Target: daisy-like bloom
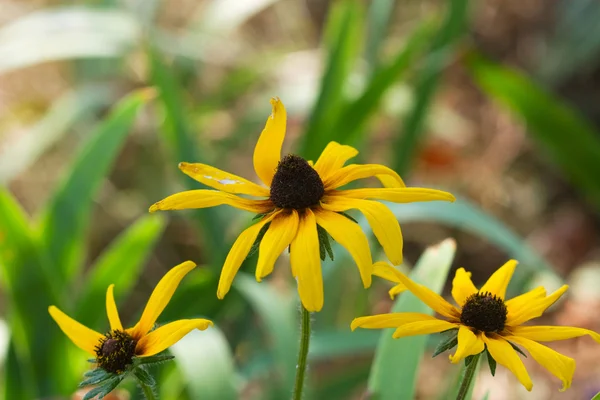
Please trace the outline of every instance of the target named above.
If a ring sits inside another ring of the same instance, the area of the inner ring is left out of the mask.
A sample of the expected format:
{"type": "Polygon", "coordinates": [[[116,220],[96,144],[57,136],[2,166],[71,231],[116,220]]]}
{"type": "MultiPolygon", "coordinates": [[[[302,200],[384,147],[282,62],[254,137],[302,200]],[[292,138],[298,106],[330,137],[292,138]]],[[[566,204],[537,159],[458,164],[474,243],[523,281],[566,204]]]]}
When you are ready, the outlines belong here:
{"type": "Polygon", "coordinates": [[[539,343],[543,342],[568,339],[588,335],[600,344],[600,335],[593,331],[576,327],[558,326],[523,326],[527,321],[539,317],[564,294],[569,286],[565,285],[547,296],[544,287],[539,287],[509,300],[505,300],[505,292],[517,264],[516,260],[510,260],[493,274],[483,286],[478,290],[471,281],[471,274],[462,268],[458,269],[452,284],[452,294],[457,306],[452,305],[439,295],[422,285],[414,282],[403,274],[386,264],[380,264],[380,268],[388,270],[388,275],[395,275],[394,281],[398,282],[444,318],[440,319],[422,313],[394,313],[356,318],[351,325],[352,331],[358,327],[371,329],[396,328],[393,337],[398,338],[416,335],[435,333],[458,328],[458,343],[455,353],[449,356],[451,362],[456,363],[468,356],[479,354],[486,349],[496,362],[509,369],[527,390],[531,390],[533,385],[528,373],[514,346],[520,346],[526,349],[534,359],[551,373],[562,381],[562,391],[570,387],[575,368],[575,361],[539,343]]]}
{"type": "Polygon", "coordinates": [[[402,262],[402,238],[399,225],[394,215],[385,205],[372,200],[385,200],[398,203],[439,200],[454,201],[454,197],[449,193],[432,189],[406,188],[401,178],[392,170],[379,164],[344,164],[359,153],[357,149],[331,141],[314,164],[296,155],[280,156],[286,128],[286,111],[281,101],[275,97],[271,100],[272,112],[254,150],[253,162],[256,173],[266,187],[205,164],[180,163],[179,168],[190,177],[216,190],[193,190],[174,194],[150,207],[150,211],[213,207],[224,204],[258,214],[261,219],[240,234],[225,260],[216,295],[221,299],[226,295],[239,268],[258,238],[260,242],[256,276],[258,281],[270,274],[279,255],[290,245],[291,270],[298,283],[298,290],[303,306],[309,311],[320,311],[323,304],[323,286],[320,259],[320,239],[325,231],[351,254],[357,264],[364,286],[369,287],[371,283],[372,261],[367,239],[357,223],[340,214],[350,209],[358,209],[365,215],[388,258],[396,265],[402,262]],[[385,188],[338,190],[352,181],[369,177],[377,177],[385,188]],[[255,198],[238,197],[238,193],[255,198]]]}
{"type": "Polygon", "coordinates": [[[189,260],[170,270],[160,281],[153,291],[138,323],[133,328],[123,329],[115,302],[113,292],[114,284],[108,287],[106,298],[106,309],[110,325],[110,332],[102,334],[91,329],[71,318],[54,306],[49,306],[49,313],[62,330],[75,345],[95,357],[99,367],[110,373],[119,374],[123,373],[133,362],[134,357],[148,357],[159,353],[174,344],[194,329],[204,330],[214,323],[205,319],[186,319],[168,323],[153,330],[155,322],[170,300],[173,294],[183,277],[197,265],[189,260]]]}

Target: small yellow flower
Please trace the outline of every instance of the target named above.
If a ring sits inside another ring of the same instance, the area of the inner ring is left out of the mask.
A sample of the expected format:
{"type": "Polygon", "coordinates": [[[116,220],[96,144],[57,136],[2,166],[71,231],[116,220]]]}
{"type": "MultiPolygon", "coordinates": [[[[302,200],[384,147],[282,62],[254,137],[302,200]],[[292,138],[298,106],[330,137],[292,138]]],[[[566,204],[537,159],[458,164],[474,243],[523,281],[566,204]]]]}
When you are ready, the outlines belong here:
{"type": "Polygon", "coordinates": [[[168,348],[194,329],[204,330],[214,323],[205,319],[188,319],[172,322],[152,330],[157,319],[168,303],[183,277],[197,265],[189,260],[170,270],[160,281],[151,295],[138,323],[132,328],[124,329],[121,323],[115,302],[113,292],[114,284],[108,287],[106,298],[106,308],[111,330],[104,335],[85,326],[71,318],[54,306],[49,306],[49,313],[63,331],[75,345],[87,352],[96,358],[99,366],[109,372],[118,374],[123,372],[127,366],[131,364],[134,357],[146,357],[154,355],[168,348]]]}
{"type": "Polygon", "coordinates": [[[376,263],[380,269],[387,269],[386,276],[394,275],[393,281],[400,282],[400,289],[406,288],[426,304],[447,319],[439,319],[422,313],[394,313],[356,318],[351,325],[352,331],[358,327],[371,329],[396,328],[393,337],[398,338],[416,335],[435,333],[458,328],[458,343],[455,354],[450,355],[451,362],[456,363],[468,356],[478,354],[486,349],[496,362],[508,368],[517,378],[527,390],[531,390],[533,385],[524,364],[511,344],[523,346],[537,362],[562,381],[562,392],[570,387],[575,368],[574,360],[538,343],[573,338],[589,334],[596,342],[600,343],[600,335],[593,331],[581,328],[562,326],[522,326],[525,322],[538,317],[564,294],[568,287],[564,285],[547,297],[544,287],[539,287],[509,300],[505,300],[505,292],[517,264],[516,260],[511,260],[497,270],[479,290],[474,285],[471,280],[471,274],[462,268],[458,269],[452,284],[452,296],[459,307],[453,306],[439,295],[424,286],[414,282],[398,271],[384,263],[376,263]]]}
{"type": "Polygon", "coordinates": [[[175,194],[153,205],[149,211],[212,207],[224,204],[262,215],[261,219],[240,234],[225,260],[218,287],[217,296],[222,299],[230,289],[233,279],[263,228],[268,229],[260,242],[256,276],[258,281],[270,274],[279,255],[290,245],[291,270],[298,283],[298,290],[303,306],[309,311],[320,311],[323,304],[323,286],[320,259],[320,246],[317,226],[323,228],[337,242],[348,250],[358,266],[364,286],[369,287],[371,283],[372,260],[367,238],[356,223],[339,213],[352,209],[358,209],[365,215],[374,233],[389,259],[396,265],[402,262],[402,237],[399,225],[394,215],[386,206],[371,199],[402,203],[437,200],[454,201],[454,197],[449,193],[432,189],[406,188],[398,174],[383,165],[373,164],[343,166],[347,161],[357,155],[358,151],[352,147],[330,142],[315,164],[295,155],[280,156],[286,128],[286,111],[281,101],[275,97],[271,100],[272,112],[254,150],[253,163],[257,175],[267,187],[261,186],[245,179],[204,164],[179,163],[179,168],[190,177],[217,190],[193,190],[175,194]],[[379,179],[385,188],[337,190],[341,187],[353,181],[374,176],[379,179]],[[256,197],[252,199],[239,197],[236,193],[256,197]]]}

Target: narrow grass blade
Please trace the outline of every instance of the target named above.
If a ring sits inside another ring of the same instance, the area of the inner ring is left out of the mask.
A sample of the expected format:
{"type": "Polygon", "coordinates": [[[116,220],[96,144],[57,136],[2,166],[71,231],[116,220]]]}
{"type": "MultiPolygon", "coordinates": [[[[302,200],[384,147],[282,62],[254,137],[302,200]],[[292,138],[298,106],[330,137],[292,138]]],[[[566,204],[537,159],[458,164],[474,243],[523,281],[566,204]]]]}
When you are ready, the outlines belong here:
{"type": "MultiPolygon", "coordinates": [[[[415,392],[416,378],[421,359],[425,351],[427,336],[423,335],[396,339],[391,338],[395,329],[386,329],[381,332],[381,337],[377,347],[368,383],[368,392],[375,398],[382,400],[409,399],[414,398],[415,392]]],[[[448,239],[443,242],[426,250],[420,258],[410,275],[411,279],[426,286],[435,292],[440,293],[444,286],[456,251],[456,245],[453,239],[448,239]]],[[[414,312],[432,315],[434,311],[409,292],[405,292],[396,300],[391,312],[414,312]]]]}
{"type": "Polygon", "coordinates": [[[475,81],[486,94],[514,113],[528,127],[528,132],[547,152],[579,189],[585,193],[591,202],[600,207],[600,151],[600,132],[589,122],[570,107],[537,85],[529,78],[523,74],[485,59],[473,53],[467,60],[467,65],[475,81]]]}
{"type": "Polygon", "coordinates": [[[377,67],[378,63],[379,52],[383,41],[384,41],[390,20],[393,14],[395,2],[394,0],[373,0],[369,6],[367,20],[367,39],[365,49],[365,58],[373,70],[377,67]]]}
{"type": "Polygon", "coordinates": [[[79,152],[61,185],[51,199],[42,217],[40,228],[44,245],[51,262],[56,266],[54,272],[62,282],[70,282],[80,271],[84,248],[85,229],[88,225],[94,196],[108,173],[132,126],[138,112],[154,95],[154,90],[144,89],[132,93],[119,102],[108,117],[97,128],[90,139],[79,152]]]}

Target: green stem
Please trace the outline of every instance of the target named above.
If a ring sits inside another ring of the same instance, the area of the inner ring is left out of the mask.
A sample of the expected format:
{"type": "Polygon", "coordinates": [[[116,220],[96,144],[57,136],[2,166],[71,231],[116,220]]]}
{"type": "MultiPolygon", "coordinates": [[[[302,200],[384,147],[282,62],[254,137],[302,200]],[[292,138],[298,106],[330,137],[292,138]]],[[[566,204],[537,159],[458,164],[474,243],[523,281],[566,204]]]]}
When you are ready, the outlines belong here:
{"type": "Polygon", "coordinates": [[[302,318],[301,327],[301,331],[300,346],[297,365],[295,384],[292,400],[301,400],[304,386],[304,381],[307,364],[307,359],[309,347],[311,331],[311,325],[310,314],[302,305],[301,314],[302,318]]]}
{"type": "Polygon", "coordinates": [[[144,383],[138,379],[137,381],[141,388],[146,400],[156,400],[157,398],[153,387],[149,385],[144,383]]]}
{"type": "Polygon", "coordinates": [[[456,400],[464,400],[469,392],[471,387],[471,383],[475,375],[481,353],[478,354],[473,356],[473,357],[468,365],[464,367],[464,370],[461,384],[457,395],[456,400]]]}

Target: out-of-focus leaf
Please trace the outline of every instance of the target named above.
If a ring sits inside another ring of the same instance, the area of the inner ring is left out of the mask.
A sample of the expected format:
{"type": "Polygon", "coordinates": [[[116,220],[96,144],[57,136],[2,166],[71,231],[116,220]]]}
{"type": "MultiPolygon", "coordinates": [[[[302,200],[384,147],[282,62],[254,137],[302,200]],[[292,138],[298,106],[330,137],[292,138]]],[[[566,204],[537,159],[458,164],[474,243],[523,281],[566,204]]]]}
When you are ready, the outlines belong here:
{"type": "Polygon", "coordinates": [[[64,7],[60,8],[43,10],[25,16],[7,25],[0,30],[0,74],[21,68],[48,61],[79,58],[118,57],[128,53],[139,39],[141,33],[139,25],[133,15],[121,11],[94,9],[79,7],[64,7]]]}
{"type": "Polygon", "coordinates": [[[285,298],[277,293],[270,287],[264,283],[260,284],[249,275],[239,272],[232,286],[243,295],[253,308],[263,323],[268,339],[272,344],[273,359],[275,360],[275,371],[281,379],[280,384],[276,391],[282,395],[288,394],[293,385],[295,377],[295,368],[298,345],[298,315],[295,297],[285,298]]]}
{"type": "MultiPolygon", "coordinates": [[[[397,339],[392,338],[394,328],[382,330],[369,378],[368,389],[370,394],[380,400],[405,399],[414,398],[417,371],[426,346],[427,335],[422,335],[397,339]]],[[[436,293],[440,293],[446,281],[449,270],[455,255],[456,245],[453,239],[448,239],[443,242],[426,250],[420,258],[410,275],[411,279],[428,287],[436,293]]],[[[409,292],[405,292],[396,300],[391,312],[416,312],[431,315],[434,311],[409,292]]]]}
{"type": "Polygon", "coordinates": [[[596,394],[591,400],[600,400],[600,392],[596,394]]]}
{"type": "Polygon", "coordinates": [[[130,130],[141,107],[154,97],[154,90],[144,89],[133,92],[118,103],[110,114],[96,129],[91,138],[80,151],[59,188],[49,202],[41,221],[42,240],[49,257],[55,267],[54,273],[62,282],[70,282],[80,270],[82,257],[84,253],[84,240],[94,196],[108,173],[113,162],[117,156],[130,130]]]}
{"type": "Polygon", "coordinates": [[[467,59],[467,65],[476,82],[484,92],[510,110],[527,125],[528,133],[546,149],[550,155],[573,181],[588,197],[595,205],[600,207],[600,151],[600,133],[584,118],[571,108],[534,83],[531,79],[515,70],[504,67],[475,54],[471,54],[467,59]]]}
{"type": "Polygon", "coordinates": [[[3,374],[2,385],[0,385],[0,397],[6,400],[10,399],[19,400],[27,400],[35,397],[35,387],[32,381],[25,378],[22,371],[22,360],[20,360],[16,350],[14,342],[10,342],[8,349],[7,357],[3,365],[3,374]]]}
{"type": "Polygon", "coordinates": [[[225,337],[219,329],[213,326],[204,331],[194,330],[169,349],[175,356],[175,360],[181,372],[186,378],[191,398],[195,399],[216,400],[238,399],[235,382],[234,360],[225,337]]]}
{"type": "Polygon", "coordinates": [[[326,30],[326,39],[332,40],[328,50],[328,55],[326,67],[321,83],[320,93],[312,111],[306,131],[302,153],[308,159],[316,160],[322,150],[331,139],[334,133],[331,129],[341,110],[344,94],[344,90],[352,65],[355,60],[359,46],[362,30],[363,7],[357,0],[347,0],[332,3],[326,30]]]}
{"type": "Polygon", "coordinates": [[[417,147],[419,138],[423,131],[423,126],[431,103],[438,87],[441,72],[452,56],[454,46],[461,37],[465,29],[468,12],[468,0],[450,0],[447,4],[448,9],[442,26],[432,41],[429,56],[425,61],[416,79],[415,100],[412,110],[409,114],[402,128],[402,133],[394,146],[395,152],[395,162],[394,169],[401,174],[406,173],[411,163],[417,147]]]}
{"type": "Polygon", "coordinates": [[[103,304],[106,291],[110,284],[115,284],[114,292],[116,297],[123,298],[136,283],[143,266],[150,254],[156,242],[164,230],[165,224],[164,216],[157,214],[143,216],[124,231],[99,258],[91,269],[83,286],[83,291],[77,303],[76,319],[87,326],[96,326],[100,320],[105,321],[105,315],[98,312],[98,304],[103,304]]]}
{"type": "Polygon", "coordinates": [[[384,40],[388,27],[390,19],[393,14],[394,6],[396,2],[393,0],[373,0],[370,4],[367,19],[367,39],[365,49],[365,57],[373,70],[378,64],[378,58],[381,45],[384,40]]]}
{"type": "Polygon", "coordinates": [[[205,32],[217,33],[223,35],[232,32],[251,17],[278,1],[279,0],[247,0],[240,2],[237,0],[210,0],[201,9],[201,15],[198,22],[196,23],[199,29],[205,32]]]}
{"type": "Polygon", "coordinates": [[[321,332],[317,331],[312,335],[310,346],[310,352],[309,354],[311,362],[315,362],[329,360],[336,357],[362,354],[366,354],[372,351],[379,340],[381,332],[374,330],[358,330],[352,333],[348,327],[346,330],[321,332]]]}

